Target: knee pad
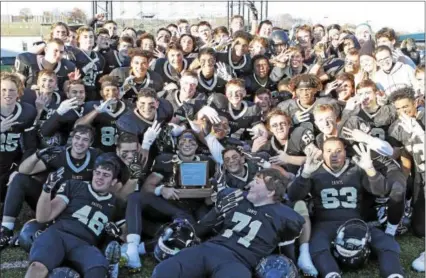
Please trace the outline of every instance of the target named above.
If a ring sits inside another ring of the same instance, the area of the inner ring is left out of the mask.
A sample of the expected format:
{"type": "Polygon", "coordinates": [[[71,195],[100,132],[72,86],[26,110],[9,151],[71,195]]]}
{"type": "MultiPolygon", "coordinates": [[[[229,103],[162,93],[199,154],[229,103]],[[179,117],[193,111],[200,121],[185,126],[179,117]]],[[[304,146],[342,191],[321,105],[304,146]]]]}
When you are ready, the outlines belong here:
{"type": "Polygon", "coordinates": [[[309,212],[306,203],[303,201],[297,201],[294,206],[294,210],[302,216],[305,217],[309,217],[309,212]]]}

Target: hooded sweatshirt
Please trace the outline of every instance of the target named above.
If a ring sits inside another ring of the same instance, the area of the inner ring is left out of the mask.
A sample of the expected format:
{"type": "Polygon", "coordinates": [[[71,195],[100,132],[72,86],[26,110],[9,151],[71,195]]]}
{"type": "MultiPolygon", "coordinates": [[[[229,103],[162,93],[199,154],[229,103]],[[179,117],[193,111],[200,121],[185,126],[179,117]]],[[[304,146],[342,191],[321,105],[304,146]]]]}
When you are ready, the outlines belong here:
{"type": "Polygon", "coordinates": [[[386,95],[388,96],[396,89],[401,86],[412,86],[415,90],[416,82],[415,76],[414,74],[414,70],[409,66],[400,62],[396,62],[393,67],[389,73],[384,72],[382,68],[378,72],[377,70],[375,77],[375,81],[379,89],[385,92],[386,95]]]}

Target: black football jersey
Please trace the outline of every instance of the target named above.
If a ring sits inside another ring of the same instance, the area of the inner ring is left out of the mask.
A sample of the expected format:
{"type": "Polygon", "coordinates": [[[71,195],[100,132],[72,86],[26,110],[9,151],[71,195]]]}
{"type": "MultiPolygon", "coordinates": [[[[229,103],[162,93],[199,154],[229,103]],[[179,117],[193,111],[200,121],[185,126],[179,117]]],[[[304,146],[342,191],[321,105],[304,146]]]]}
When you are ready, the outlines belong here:
{"type": "MultiPolygon", "coordinates": [[[[264,151],[268,152],[272,156],[278,156],[280,151],[283,151],[287,154],[293,156],[305,156],[305,148],[316,140],[312,130],[299,126],[294,129],[290,132],[289,137],[287,143],[283,146],[276,140],[274,136],[270,139],[268,143],[263,146],[259,151],[264,151]]],[[[294,165],[288,164],[284,166],[285,170],[294,174],[296,174],[300,167],[299,165],[294,165]]]]}
{"type": "Polygon", "coordinates": [[[206,79],[203,75],[201,70],[198,70],[197,74],[198,76],[198,80],[197,91],[204,93],[208,96],[209,96],[213,93],[218,93],[225,94],[225,86],[227,82],[216,74],[217,73],[214,73],[212,78],[208,79],[206,79]]]}
{"type": "MultiPolygon", "coordinates": [[[[358,129],[374,137],[377,137],[385,141],[388,139],[387,133],[389,126],[375,126],[373,121],[371,119],[366,121],[366,117],[362,118],[357,116],[352,116],[339,124],[339,136],[346,140],[350,145],[351,147],[347,148],[347,156],[350,157],[357,154],[352,147],[356,142],[350,141],[346,138],[342,131],[343,127],[353,130],[354,129],[358,129]]],[[[394,159],[380,154],[372,150],[371,153],[371,157],[373,161],[373,164],[376,170],[381,172],[384,174],[390,170],[399,168],[399,166],[394,159]]]]}
{"type": "MultiPolygon", "coordinates": [[[[0,152],[0,169],[5,170],[5,168],[9,168],[14,163],[19,163],[23,153],[37,149],[36,131],[33,126],[37,113],[35,108],[27,103],[21,103],[17,102],[11,118],[12,122],[19,122],[19,124],[13,125],[10,129],[3,133],[1,133],[0,152]]],[[[11,116],[5,117],[1,114],[0,118],[0,122],[11,116]]]]}
{"type": "Polygon", "coordinates": [[[253,101],[256,91],[261,88],[265,88],[271,91],[271,92],[277,90],[277,83],[272,81],[269,77],[266,82],[261,82],[254,73],[244,77],[246,92],[247,90],[247,94],[253,101]]]}
{"type": "Polygon", "coordinates": [[[40,127],[40,132],[41,136],[46,137],[57,136],[57,138],[61,138],[62,142],[58,145],[64,145],[68,139],[70,132],[73,130],[75,122],[81,117],[83,116],[85,110],[89,108],[88,104],[86,103],[76,109],[73,109],[62,115],[60,115],[55,111],[51,114],[49,118],[44,121],[40,127]]]}
{"type": "MultiPolygon", "coordinates": [[[[164,95],[162,97],[169,101],[173,107],[173,111],[176,112],[181,107],[183,103],[180,99],[179,96],[179,92],[181,92],[177,89],[168,92],[164,95]]],[[[195,96],[191,99],[185,101],[186,103],[193,104],[198,101],[206,101],[207,99],[206,95],[203,93],[196,92],[195,96]]]]}
{"type": "MultiPolygon", "coordinates": [[[[155,60],[155,61],[150,67],[151,70],[159,74],[162,78],[165,83],[174,83],[179,86],[179,81],[181,77],[180,73],[176,72],[172,67],[167,59],[168,58],[160,58],[155,60]]],[[[183,59],[183,67],[182,71],[187,70],[190,64],[186,59],[183,59]]]]}
{"type": "Polygon", "coordinates": [[[217,110],[219,115],[227,118],[231,129],[231,137],[242,140],[250,140],[251,138],[247,129],[251,128],[258,124],[262,123],[262,115],[260,107],[253,103],[248,101],[242,101],[242,110],[237,110],[233,109],[230,103],[223,108],[218,108],[213,102],[211,106],[217,110]]]}
{"type": "Polygon", "coordinates": [[[120,56],[117,50],[111,49],[109,51],[103,54],[105,61],[104,74],[109,74],[116,68],[125,67],[129,67],[130,65],[130,57],[120,57],[120,56]]]}
{"type": "MultiPolygon", "coordinates": [[[[393,145],[400,146],[404,146],[407,151],[412,155],[416,168],[418,172],[424,175],[425,171],[425,149],[424,144],[421,139],[416,136],[414,137],[406,132],[403,127],[399,125],[400,121],[398,118],[388,129],[389,133],[390,141],[397,142],[393,145]]],[[[425,131],[425,115],[422,111],[417,117],[417,121],[425,131]]]]}
{"type": "Polygon", "coordinates": [[[279,243],[287,244],[293,242],[301,233],[304,222],[303,217],[287,206],[281,203],[277,203],[260,206],[255,206],[245,198],[233,211],[226,216],[221,234],[208,241],[210,242],[224,246],[233,252],[248,268],[253,269],[263,257],[270,255],[277,247],[279,243]]]}
{"type": "Polygon", "coordinates": [[[340,109],[341,109],[336,99],[331,98],[328,97],[318,98],[316,100],[310,107],[306,108],[303,107],[298,99],[292,99],[286,100],[280,103],[276,106],[292,118],[298,111],[305,112],[309,113],[310,116],[309,121],[303,122],[296,125],[293,121],[293,126],[298,126],[300,125],[305,127],[314,131],[315,134],[318,134],[319,132],[314,124],[314,119],[313,112],[315,109],[316,105],[324,104],[328,104],[332,105],[338,118],[341,112],[340,109]]]}
{"type": "Polygon", "coordinates": [[[85,52],[79,49],[76,53],[76,59],[75,63],[76,67],[80,70],[81,78],[85,86],[86,96],[86,100],[93,100],[102,99],[99,93],[100,87],[98,81],[103,72],[105,65],[105,61],[103,55],[95,51],[91,51],[89,55],[85,52]]]}
{"type": "MultiPolygon", "coordinates": [[[[100,149],[104,152],[115,152],[116,148],[116,141],[118,137],[118,133],[116,123],[119,117],[128,111],[126,104],[122,101],[118,101],[116,109],[114,112],[101,113],[96,116],[91,125],[95,128],[95,136],[93,146],[100,149]]],[[[93,111],[95,105],[99,105],[99,101],[87,102],[87,110],[86,108],[83,115],[86,115],[93,111]]]]}
{"type": "Polygon", "coordinates": [[[251,60],[250,55],[247,54],[243,56],[243,57],[238,64],[234,64],[232,61],[231,56],[231,49],[227,50],[229,51],[224,52],[220,52],[216,53],[217,60],[218,62],[222,62],[230,66],[231,67],[233,72],[237,77],[242,78],[246,75],[248,75],[252,73],[252,64],[251,60]]]}
{"type": "MultiPolygon", "coordinates": [[[[59,106],[62,100],[62,98],[58,92],[53,92],[50,103],[44,108],[36,124],[35,123],[35,128],[37,132],[37,146],[40,148],[45,148],[51,146],[57,146],[61,145],[61,143],[65,141],[60,132],[55,132],[54,136],[43,136],[40,131],[40,127],[47,121],[56,110],[59,106]]],[[[21,102],[27,102],[35,107],[36,93],[32,90],[27,88],[24,90],[24,94],[21,98],[21,102]]]]}
{"type": "Polygon", "coordinates": [[[291,201],[303,200],[309,193],[312,197],[314,206],[314,217],[315,221],[345,221],[354,218],[361,218],[361,213],[362,197],[365,192],[376,192],[376,195],[385,193],[385,178],[380,173],[370,179],[363,170],[354,164],[347,159],[342,169],[337,172],[333,171],[323,163],[308,179],[304,178],[300,175],[296,177],[292,184],[288,189],[288,196],[291,201]]]}
{"type": "MultiPolygon", "coordinates": [[[[152,167],[152,172],[155,172],[161,174],[164,182],[171,182],[172,178],[179,179],[178,173],[174,177],[174,167],[182,162],[182,161],[177,154],[168,153],[164,153],[157,156],[152,167]]],[[[193,161],[207,161],[209,169],[209,177],[213,177],[215,170],[215,162],[210,158],[206,156],[202,155],[196,155],[193,161]]]]}
{"type": "Polygon", "coordinates": [[[86,181],[90,182],[92,179],[92,174],[96,159],[100,152],[98,149],[90,148],[88,149],[84,158],[80,159],[76,159],[71,156],[71,147],[63,147],[63,152],[50,161],[49,160],[48,165],[46,165],[48,172],[55,171],[63,166],[64,168],[63,180],[73,179],[82,181],[86,181]]]}
{"type": "Polygon", "coordinates": [[[259,166],[258,166],[250,161],[247,161],[244,165],[245,169],[245,173],[246,173],[244,177],[240,177],[232,174],[226,171],[223,174],[222,180],[223,179],[224,180],[224,184],[223,185],[227,187],[240,189],[245,191],[245,187],[252,181],[259,170],[259,166]]]}
{"type": "MultiPolygon", "coordinates": [[[[25,82],[25,87],[29,88],[33,85],[37,84],[37,78],[40,71],[44,69],[42,64],[42,60],[43,56],[27,52],[25,52],[17,55],[15,62],[15,70],[26,77],[25,82]]],[[[56,74],[57,78],[57,84],[59,89],[62,90],[64,82],[68,79],[68,74],[75,71],[75,67],[74,63],[66,59],[61,59],[53,70],[56,74]]]]}
{"type": "MultiPolygon", "coordinates": [[[[162,90],[164,86],[164,83],[162,78],[158,73],[148,70],[145,78],[143,82],[139,83],[135,82],[134,86],[125,92],[123,99],[130,104],[136,102],[137,97],[137,93],[143,88],[151,88],[158,92],[162,90]]],[[[118,78],[120,85],[121,86],[129,75],[130,68],[126,67],[118,68],[113,70],[110,74],[110,76],[114,76],[118,78]]]]}
{"type": "Polygon", "coordinates": [[[73,235],[92,245],[96,246],[99,242],[103,234],[105,224],[114,220],[117,208],[117,200],[112,194],[101,195],[94,191],[90,183],[76,180],[68,180],[60,185],[57,196],[63,200],[67,205],[64,211],[58,216],[53,225],[48,228],[57,228],[62,231],[73,235]]]}

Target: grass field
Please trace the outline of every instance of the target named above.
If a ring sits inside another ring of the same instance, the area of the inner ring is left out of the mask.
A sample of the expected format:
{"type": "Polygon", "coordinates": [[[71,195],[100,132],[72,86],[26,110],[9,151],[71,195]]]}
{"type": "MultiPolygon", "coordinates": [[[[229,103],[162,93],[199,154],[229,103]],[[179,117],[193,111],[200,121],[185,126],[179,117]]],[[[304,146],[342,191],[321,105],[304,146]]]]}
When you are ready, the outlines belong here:
{"type": "MultiPolygon", "coordinates": [[[[397,239],[401,248],[401,262],[406,271],[406,278],[425,278],[425,273],[418,273],[411,270],[411,263],[421,252],[425,250],[425,238],[421,239],[413,236],[410,233],[397,237],[397,239]]],[[[28,254],[21,249],[16,247],[14,248],[7,248],[0,253],[0,262],[2,266],[0,270],[0,277],[9,278],[22,278],[25,274],[26,268],[22,266],[22,261],[28,261],[28,254]],[[20,268],[14,268],[20,266],[20,268]]],[[[356,272],[345,273],[342,277],[355,278],[371,278],[380,277],[377,261],[371,260],[363,269],[356,272]]],[[[135,274],[129,274],[125,269],[120,271],[120,277],[126,277],[143,278],[150,277],[153,269],[156,263],[155,259],[148,257],[143,257],[143,269],[141,273],[135,274]]],[[[25,221],[34,217],[34,215],[27,206],[25,206],[17,224],[17,230],[21,228],[22,225],[25,221]]]]}

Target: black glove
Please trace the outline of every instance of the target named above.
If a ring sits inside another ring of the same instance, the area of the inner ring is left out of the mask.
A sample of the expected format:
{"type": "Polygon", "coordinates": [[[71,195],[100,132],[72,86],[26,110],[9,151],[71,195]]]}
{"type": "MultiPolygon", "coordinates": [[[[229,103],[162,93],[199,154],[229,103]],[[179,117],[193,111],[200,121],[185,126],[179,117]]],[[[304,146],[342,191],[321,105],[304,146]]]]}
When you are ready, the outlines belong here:
{"type": "Polygon", "coordinates": [[[239,202],[243,200],[244,199],[243,192],[242,190],[238,189],[221,198],[216,202],[215,209],[219,216],[219,218],[225,218],[227,213],[239,205],[239,202]]]}
{"type": "Polygon", "coordinates": [[[111,236],[111,237],[115,238],[115,239],[120,237],[122,233],[121,229],[118,227],[116,223],[112,222],[109,222],[105,224],[104,229],[107,235],[111,236]]]}
{"type": "Polygon", "coordinates": [[[256,7],[255,6],[253,1],[247,1],[245,4],[248,6],[251,11],[253,15],[253,19],[256,20],[258,20],[258,11],[256,7]]]}
{"type": "Polygon", "coordinates": [[[46,181],[43,186],[43,191],[50,194],[52,191],[56,186],[59,180],[60,181],[62,178],[62,176],[64,172],[64,167],[62,167],[57,170],[53,172],[50,173],[46,181]]]}
{"type": "Polygon", "coordinates": [[[55,146],[51,147],[48,147],[41,150],[38,150],[36,153],[37,158],[41,160],[46,164],[53,160],[55,158],[62,152],[64,151],[64,148],[60,146],[55,146]]]}
{"type": "Polygon", "coordinates": [[[141,162],[139,158],[139,153],[135,153],[133,160],[130,164],[129,166],[130,174],[130,179],[137,179],[141,177],[142,175],[143,168],[141,164],[141,162]]]}

